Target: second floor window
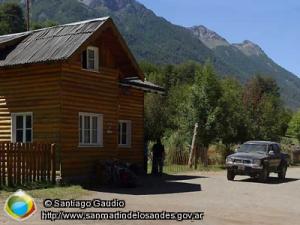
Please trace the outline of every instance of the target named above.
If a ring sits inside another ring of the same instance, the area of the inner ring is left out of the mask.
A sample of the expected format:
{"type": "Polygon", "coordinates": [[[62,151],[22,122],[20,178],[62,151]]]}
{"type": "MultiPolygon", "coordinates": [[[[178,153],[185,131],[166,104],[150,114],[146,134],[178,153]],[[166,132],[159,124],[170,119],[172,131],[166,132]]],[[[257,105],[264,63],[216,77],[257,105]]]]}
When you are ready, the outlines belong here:
{"type": "Polygon", "coordinates": [[[99,71],[99,50],[98,48],[93,46],[88,46],[86,50],[82,52],[82,68],[85,69],[93,71],[99,71]]]}

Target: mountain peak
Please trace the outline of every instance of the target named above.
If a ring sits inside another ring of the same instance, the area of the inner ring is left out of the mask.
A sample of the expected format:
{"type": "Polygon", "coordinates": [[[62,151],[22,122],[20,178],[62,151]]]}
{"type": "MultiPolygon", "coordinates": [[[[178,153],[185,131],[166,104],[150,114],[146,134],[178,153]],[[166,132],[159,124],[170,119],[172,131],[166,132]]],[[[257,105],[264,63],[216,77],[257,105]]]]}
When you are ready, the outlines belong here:
{"type": "Polygon", "coordinates": [[[215,32],[202,25],[198,25],[200,26],[195,26],[190,28],[193,34],[194,35],[208,47],[211,49],[213,49],[219,46],[227,46],[231,45],[227,42],[228,41],[215,32]]]}
{"type": "Polygon", "coordinates": [[[241,43],[234,44],[232,45],[236,47],[240,50],[246,55],[249,56],[258,56],[265,55],[264,51],[256,44],[248,40],[246,40],[241,43]]]}

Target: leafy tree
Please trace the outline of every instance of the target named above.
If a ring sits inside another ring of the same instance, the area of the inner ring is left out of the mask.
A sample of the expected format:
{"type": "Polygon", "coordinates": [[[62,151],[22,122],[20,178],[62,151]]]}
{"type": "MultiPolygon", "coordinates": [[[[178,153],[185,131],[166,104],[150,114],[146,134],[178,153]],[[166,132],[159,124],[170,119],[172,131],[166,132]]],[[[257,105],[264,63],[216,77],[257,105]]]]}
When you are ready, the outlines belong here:
{"type": "Polygon", "coordinates": [[[285,110],[280,99],[279,88],[274,80],[270,78],[267,78],[257,75],[249,81],[244,88],[243,101],[247,118],[248,119],[247,123],[249,139],[277,140],[285,134],[286,128],[289,118],[287,115],[288,112],[285,110]]]}
{"type": "MultiPolygon", "coordinates": [[[[193,113],[192,113],[194,121],[198,123],[198,129],[196,141],[196,144],[199,149],[202,149],[203,155],[202,159],[205,165],[209,164],[208,163],[207,152],[209,144],[210,144],[217,138],[218,134],[218,129],[220,126],[220,122],[222,110],[220,102],[220,98],[222,97],[222,90],[220,82],[210,64],[206,64],[202,70],[196,72],[195,82],[192,88],[191,101],[193,109],[193,113]]],[[[192,130],[192,126],[190,129],[192,130]]]]}
{"type": "Polygon", "coordinates": [[[190,119],[191,116],[186,117],[182,115],[187,107],[188,98],[191,91],[190,88],[195,76],[196,70],[200,70],[201,66],[193,62],[188,62],[184,64],[175,65],[156,66],[143,61],[140,65],[147,79],[166,88],[166,92],[165,96],[159,96],[152,94],[147,94],[145,98],[145,134],[147,139],[154,140],[158,137],[162,137],[164,133],[180,129],[181,131],[186,132],[187,122],[185,119],[190,119]]]}
{"type": "Polygon", "coordinates": [[[168,130],[181,130],[187,134],[189,136],[190,131],[190,127],[193,126],[193,119],[192,115],[193,109],[190,99],[191,95],[192,87],[191,85],[186,84],[184,85],[180,85],[174,86],[170,89],[168,97],[166,103],[165,108],[166,106],[166,112],[168,116],[168,130]]]}
{"type": "Polygon", "coordinates": [[[222,142],[226,146],[226,150],[229,151],[230,149],[230,145],[238,143],[243,142],[247,139],[247,130],[245,114],[245,109],[242,104],[243,96],[243,88],[241,84],[237,80],[231,79],[225,79],[221,81],[222,92],[221,103],[222,112],[221,114],[222,118],[221,121],[221,125],[219,129],[219,136],[222,142]]]}
{"type": "Polygon", "coordinates": [[[283,125],[288,123],[290,119],[284,116],[285,112],[284,108],[282,107],[278,107],[275,103],[274,105],[274,100],[275,102],[277,101],[274,96],[265,96],[262,100],[260,106],[260,118],[258,126],[259,128],[259,132],[257,136],[264,140],[272,140],[279,141],[281,137],[285,135],[286,129],[283,129],[283,125]]]}
{"type": "Polygon", "coordinates": [[[168,149],[174,151],[185,149],[187,150],[193,135],[193,129],[196,122],[199,124],[196,140],[196,148],[202,150],[202,160],[205,165],[207,164],[207,150],[209,145],[215,142],[222,142],[226,147],[225,154],[229,153],[231,145],[243,142],[250,139],[274,140],[278,140],[285,135],[291,115],[289,111],[284,108],[280,99],[279,88],[274,80],[260,76],[256,76],[247,82],[244,86],[234,79],[225,79],[221,80],[214,71],[213,67],[209,64],[201,65],[193,62],[177,65],[162,65],[158,66],[143,62],[142,67],[147,79],[166,88],[166,94],[163,96],[152,94],[146,94],[145,101],[145,132],[146,140],[154,140],[158,137],[164,137],[168,149]]]}
{"type": "Polygon", "coordinates": [[[50,27],[58,25],[59,24],[55,22],[50,20],[46,20],[48,21],[40,22],[33,22],[31,25],[31,29],[34,30],[44,28],[50,27]]]}
{"type": "Polygon", "coordinates": [[[14,3],[4,3],[0,5],[0,35],[14,33],[22,32],[26,30],[25,21],[22,9],[18,4],[14,3]]]}
{"type": "MultiPolygon", "coordinates": [[[[162,96],[155,94],[150,93],[145,95],[144,105],[145,131],[145,141],[153,141],[163,136],[167,126],[167,118],[166,120],[167,115],[165,112],[166,109],[165,104],[167,96],[162,96]]],[[[149,80],[164,87],[164,78],[160,68],[145,62],[144,61],[141,65],[146,77],[145,79],[149,80]]]]}
{"type": "Polygon", "coordinates": [[[288,131],[288,133],[292,135],[297,138],[297,139],[300,143],[300,111],[296,112],[298,113],[295,113],[291,120],[289,124],[288,131]]]}
{"type": "Polygon", "coordinates": [[[164,103],[165,101],[164,96],[161,96],[153,94],[146,94],[145,99],[145,108],[144,113],[145,123],[145,141],[148,141],[155,140],[162,137],[166,129],[166,121],[167,123],[164,103]]]}

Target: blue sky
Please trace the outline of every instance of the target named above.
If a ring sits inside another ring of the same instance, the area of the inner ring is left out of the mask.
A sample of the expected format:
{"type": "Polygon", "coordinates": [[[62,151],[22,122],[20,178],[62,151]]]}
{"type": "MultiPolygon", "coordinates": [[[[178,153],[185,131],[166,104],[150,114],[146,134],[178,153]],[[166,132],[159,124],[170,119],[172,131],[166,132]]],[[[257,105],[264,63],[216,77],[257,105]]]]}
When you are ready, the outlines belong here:
{"type": "Polygon", "coordinates": [[[152,10],[159,16],[161,16],[173,23],[184,26],[203,25],[215,31],[232,43],[242,42],[244,40],[250,40],[259,45],[275,62],[297,75],[300,76],[300,0],[137,0],[148,8],[152,10]]]}

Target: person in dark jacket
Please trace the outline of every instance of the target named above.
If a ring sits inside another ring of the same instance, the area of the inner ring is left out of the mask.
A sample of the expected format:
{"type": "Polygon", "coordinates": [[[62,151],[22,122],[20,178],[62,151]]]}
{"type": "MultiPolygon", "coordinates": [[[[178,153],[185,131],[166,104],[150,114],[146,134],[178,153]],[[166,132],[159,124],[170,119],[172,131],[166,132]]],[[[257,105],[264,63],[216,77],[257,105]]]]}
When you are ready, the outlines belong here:
{"type": "Polygon", "coordinates": [[[155,143],[152,150],[153,154],[153,159],[152,174],[157,175],[162,175],[163,171],[163,163],[165,155],[165,151],[160,139],[157,139],[156,145],[155,143]]]}

